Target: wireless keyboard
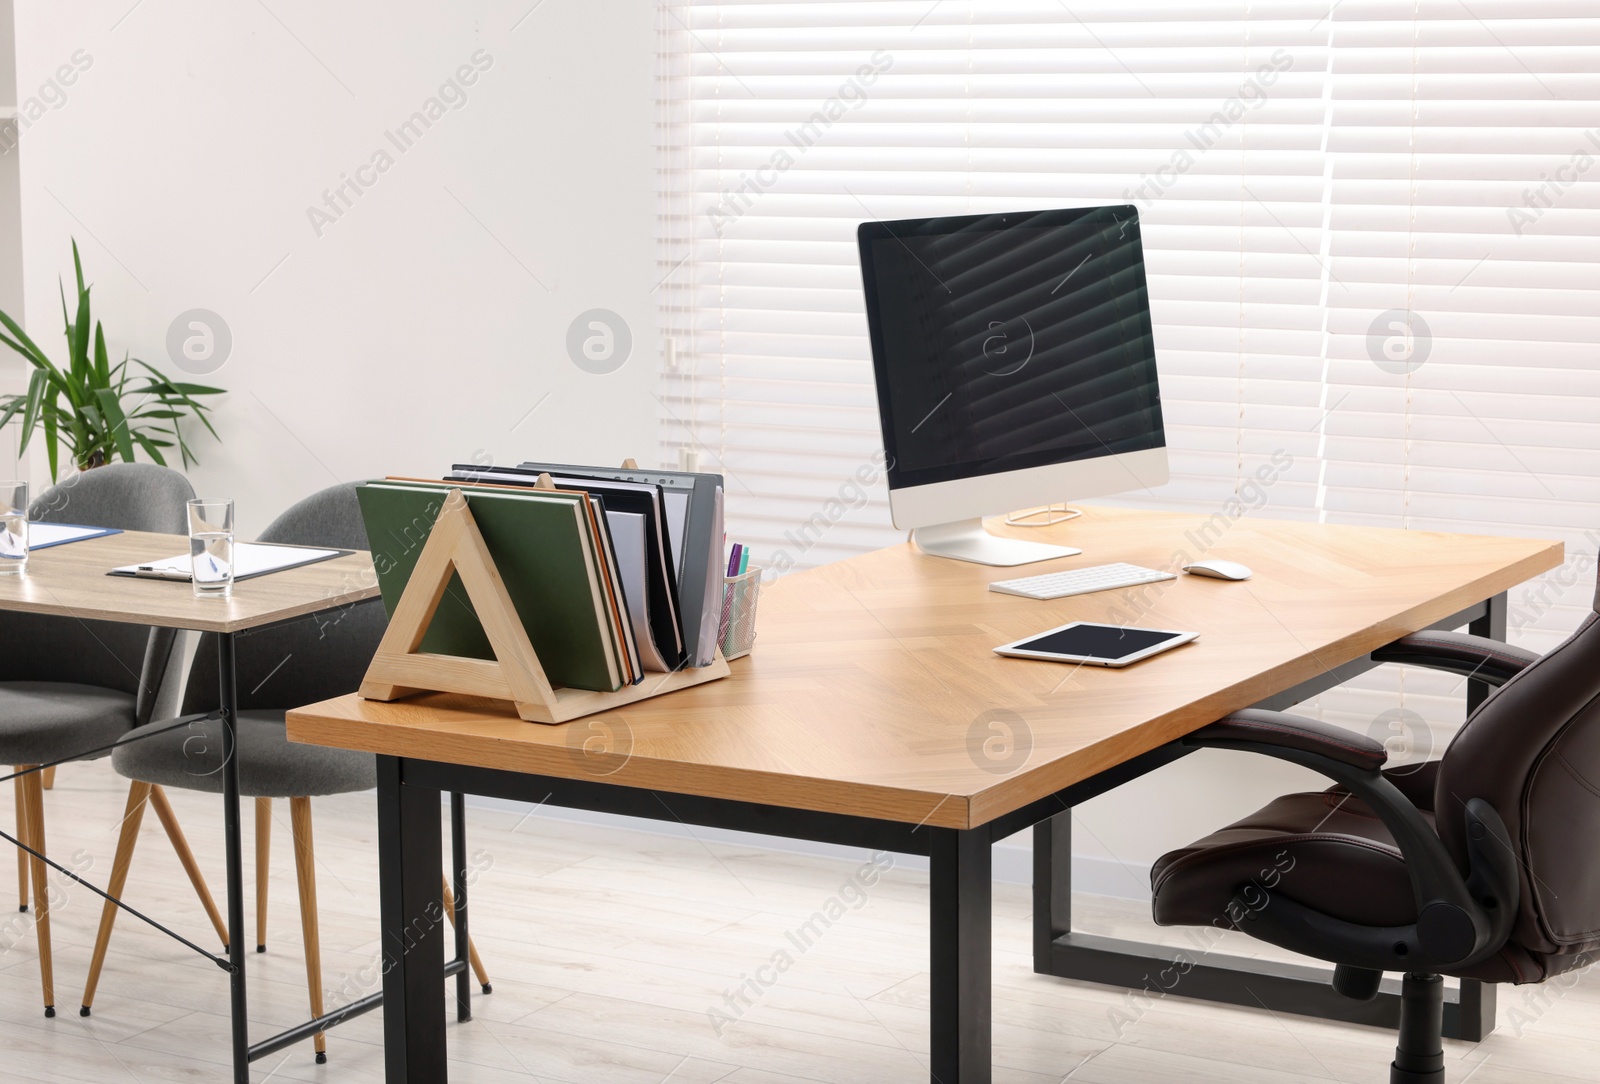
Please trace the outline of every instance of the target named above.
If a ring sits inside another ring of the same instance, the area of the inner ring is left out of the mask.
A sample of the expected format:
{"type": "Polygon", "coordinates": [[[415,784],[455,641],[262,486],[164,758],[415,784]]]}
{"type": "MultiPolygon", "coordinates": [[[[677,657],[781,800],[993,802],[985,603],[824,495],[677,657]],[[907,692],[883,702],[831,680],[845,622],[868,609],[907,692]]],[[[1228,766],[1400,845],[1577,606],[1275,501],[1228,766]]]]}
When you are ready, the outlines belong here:
{"type": "Polygon", "coordinates": [[[1023,578],[991,582],[988,587],[990,591],[1041,600],[1046,600],[1101,591],[1118,589],[1175,579],[1174,574],[1125,563],[1115,563],[1023,578]]]}

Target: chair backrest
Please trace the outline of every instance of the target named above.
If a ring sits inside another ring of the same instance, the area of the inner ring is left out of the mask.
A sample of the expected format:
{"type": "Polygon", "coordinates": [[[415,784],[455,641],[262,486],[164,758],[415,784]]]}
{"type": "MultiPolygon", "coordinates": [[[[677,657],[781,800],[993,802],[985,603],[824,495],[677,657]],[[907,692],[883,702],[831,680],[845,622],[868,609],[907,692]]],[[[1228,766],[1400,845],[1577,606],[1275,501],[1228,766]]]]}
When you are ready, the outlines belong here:
{"type": "Polygon", "coordinates": [[[188,479],[176,470],[149,463],[113,463],[79,473],[45,491],[30,505],[30,520],[163,533],[187,533],[186,502],[196,496],[188,479]]]}
{"type": "MultiPolygon", "coordinates": [[[[139,695],[141,671],[151,642],[151,630],[143,626],[30,614],[4,613],[0,615],[0,637],[7,647],[0,654],[0,680],[57,681],[94,685],[139,695]]],[[[30,505],[31,520],[178,534],[187,532],[185,503],[195,495],[187,478],[177,471],[148,463],[115,463],[82,472],[49,489],[30,505]]],[[[164,635],[162,642],[169,645],[172,637],[164,635]]]]}
{"type": "Polygon", "coordinates": [[[1591,612],[1571,637],[1502,686],[1474,712],[1442,757],[1434,797],[1439,834],[1464,869],[1466,864],[1464,802],[1476,797],[1491,803],[1507,825],[1521,868],[1520,910],[1507,955],[1520,970],[1531,964],[1545,973],[1527,975],[1530,981],[1584,965],[1600,947],[1600,782],[1600,612],[1591,612]]]}
{"type": "MultiPolygon", "coordinates": [[[[291,708],[356,691],[388,624],[381,600],[375,598],[236,637],[236,680],[240,710],[275,710],[291,708]]],[[[259,541],[336,548],[367,549],[368,543],[354,485],[339,485],[315,493],[286,510],[261,533],[259,541]]],[[[218,703],[216,639],[208,634],[197,651],[184,698],[184,713],[214,710],[218,703]]]]}

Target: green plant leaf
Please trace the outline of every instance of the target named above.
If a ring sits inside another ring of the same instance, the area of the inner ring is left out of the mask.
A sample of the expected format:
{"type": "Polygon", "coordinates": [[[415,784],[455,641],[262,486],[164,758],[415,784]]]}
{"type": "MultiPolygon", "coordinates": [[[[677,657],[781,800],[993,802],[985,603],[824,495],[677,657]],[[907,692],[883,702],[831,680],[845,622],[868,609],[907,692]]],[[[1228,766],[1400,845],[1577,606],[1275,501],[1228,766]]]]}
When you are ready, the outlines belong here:
{"type": "Polygon", "coordinates": [[[15,416],[26,408],[30,398],[23,394],[12,394],[0,399],[0,431],[15,416]]]}
{"type": "Polygon", "coordinates": [[[45,414],[44,424],[48,464],[52,483],[58,479],[58,451],[57,428],[55,417],[55,411],[51,410],[45,414]]]}
{"type": "Polygon", "coordinates": [[[135,433],[134,438],[149,457],[164,467],[167,463],[166,456],[161,454],[161,449],[173,447],[164,440],[154,440],[141,433],[135,433]]]}
{"type": "Polygon", "coordinates": [[[69,365],[72,352],[72,342],[75,330],[73,319],[66,302],[63,281],[58,276],[58,291],[62,312],[62,318],[68,345],[68,351],[69,365]]]}
{"type": "Polygon", "coordinates": [[[6,339],[4,343],[20,354],[34,366],[51,371],[57,371],[56,368],[16,322],[4,312],[0,310],[0,324],[6,328],[14,339],[6,339]]]}
{"type": "Polygon", "coordinates": [[[95,394],[107,426],[107,435],[126,463],[135,461],[134,444],[129,432],[129,423],[122,406],[113,390],[104,388],[96,390],[95,394]]]}
{"type": "Polygon", "coordinates": [[[87,384],[90,378],[89,357],[91,326],[91,320],[89,292],[81,287],[81,278],[77,312],[73,330],[69,337],[71,352],[69,370],[74,377],[87,384]]]}
{"type": "Polygon", "coordinates": [[[95,340],[94,373],[97,383],[102,387],[111,387],[112,383],[108,357],[103,330],[100,322],[96,320],[95,329],[95,340]]]}
{"type": "MultiPolygon", "coordinates": [[[[161,372],[140,359],[133,359],[148,372],[146,389],[160,397],[164,405],[171,406],[181,405],[187,408],[196,419],[200,421],[216,440],[221,440],[208,416],[208,407],[193,398],[193,394],[222,394],[223,390],[200,385],[175,384],[161,372]],[[193,393],[184,389],[194,389],[193,393]]],[[[182,437],[177,435],[179,449],[185,453],[185,463],[187,464],[190,454],[182,437]]]]}
{"type": "Polygon", "coordinates": [[[47,374],[42,370],[35,370],[30,376],[28,390],[26,394],[18,454],[25,452],[33,431],[39,423],[43,402],[43,392],[48,379],[47,374]]]}

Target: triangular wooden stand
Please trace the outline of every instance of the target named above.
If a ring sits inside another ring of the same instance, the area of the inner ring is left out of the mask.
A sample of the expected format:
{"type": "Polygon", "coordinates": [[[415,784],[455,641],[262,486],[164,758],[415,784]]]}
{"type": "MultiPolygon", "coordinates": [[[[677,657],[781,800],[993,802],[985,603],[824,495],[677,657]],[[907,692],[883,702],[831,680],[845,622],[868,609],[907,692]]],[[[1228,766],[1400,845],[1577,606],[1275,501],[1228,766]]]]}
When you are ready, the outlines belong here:
{"type": "Polygon", "coordinates": [[[710,666],[665,674],[648,674],[643,682],[610,693],[551,686],[460,489],[450,490],[361,685],[359,696],[384,702],[427,691],[451,692],[513,701],[522,720],[551,724],[560,723],[727,676],[730,668],[719,652],[710,666]],[[418,649],[454,572],[459,575],[492,647],[495,660],[422,653],[418,649]]]}

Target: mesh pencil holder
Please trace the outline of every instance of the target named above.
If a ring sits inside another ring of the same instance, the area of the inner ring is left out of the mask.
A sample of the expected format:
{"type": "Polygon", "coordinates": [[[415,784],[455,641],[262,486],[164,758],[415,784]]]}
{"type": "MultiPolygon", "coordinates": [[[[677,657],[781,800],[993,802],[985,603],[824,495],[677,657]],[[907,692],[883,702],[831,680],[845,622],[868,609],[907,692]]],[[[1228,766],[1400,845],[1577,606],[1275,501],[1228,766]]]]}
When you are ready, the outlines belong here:
{"type": "Polygon", "coordinates": [[[738,576],[724,578],[724,589],[719,629],[719,645],[725,659],[735,659],[750,654],[756,635],[755,624],[757,604],[761,583],[761,568],[753,567],[738,576]]]}

